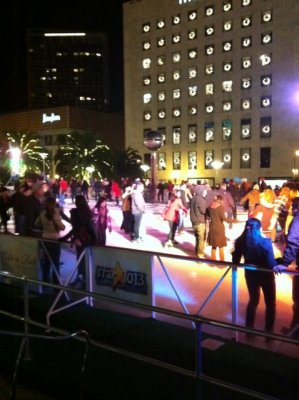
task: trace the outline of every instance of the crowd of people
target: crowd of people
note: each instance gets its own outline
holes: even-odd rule
[[[299,266],[299,192],[296,182],[287,182],[281,187],[272,188],[263,180],[249,183],[245,178],[238,184],[231,179],[211,188],[205,180],[192,183],[187,181],[159,183],[155,189],[156,201],[165,204],[161,217],[168,225],[168,233],[164,243],[165,248],[179,245],[175,237],[184,231],[186,219],[190,221],[195,240],[194,253],[200,259],[209,258],[213,260],[225,261],[224,250],[227,245],[226,229],[231,229],[233,224],[239,223],[237,207],[243,207],[248,214],[248,219],[243,233],[235,242],[231,258],[234,263],[254,264],[258,270],[246,269],[245,276],[249,297],[246,314],[246,327],[253,328],[261,290],[264,295],[266,308],[265,317],[265,331],[272,333],[275,321],[275,275],[287,268],[295,261]],[[11,212],[14,219],[15,234],[34,236],[46,241],[41,240],[41,252],[43,279],[47,281],[60,282],[60,251],[61,241],[70,240],[76,249],[78,264],[77,282],[83,288],[86,279],[85,262],[82,253],[87,246],[98,244],[105,245],[107,229],[111,232],[112,227],[108,203],[112,202],[121,207],[123,218],[120,228],[135,243],[141,243],[144,239],[143,218],[146,212],[146,191],[154,188],[137,178],[133,180],[124,179],[120,181],[95,178],[90,181],[75,178],[46,181],[42,177],[32,176],[16,183],[13,193],[4,186],[0,186],[0,210],[1,224],[4,233],[8,233],[7,225]],[[289,327],[285,328],[285,333],[293,332],[299,322],[299,277],[294,274],[293,285],[293,319]],[[274,259],[273,242],[281,240],[285,248],[282,258],[278,261]],[[68,216],[64,213],[63,207],[66,196],[74,204]],[[72,228],[64,234],[66,221]],[[211,247],[210,257],[205,252],[206,245]],[[96,204],[91,208],[88,201],[92,198]]]

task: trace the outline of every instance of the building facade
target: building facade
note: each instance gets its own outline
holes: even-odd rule
[[[194,179],[205,178],[219,181],[224,178],[247,178],[252,181],[260,177],[289,177],[297,171],[296,151],[299,147],[299,1],[287,0],[283,2],[272,0],[135,0],[124,3],[125,128],[126,146],[133,145],[147,160],[148,152],[143,143],[146,132],[151,130],[161,132],[164,137],[164,145],[156,154],[157,159],[158,179]]]
[[[107,38],[103,33],[71,32],[47,32],[39,30],[29,30],[27,34],[28,80],[28,95],[29,109],[38,109],[68,105],[100,111],[109,111],[110,99],[109,88]]]

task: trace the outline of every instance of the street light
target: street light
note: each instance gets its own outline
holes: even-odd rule
[[[43,161],[43,177],[45,177],[45,160],[48,156],[48,153],[39,153]]]
[[[216,172],[215,175],[216,178],[218,178],[218,170],[221,169],[224,164],[224,162],[218,160],[214,160],[211,164],[211,165]]]
[[[150,169],[150,165],[149,167],[147,164],[144,164],[140,165],[140,167],[144,173],[144,179],[148,178],[147,177],[147,173]]]

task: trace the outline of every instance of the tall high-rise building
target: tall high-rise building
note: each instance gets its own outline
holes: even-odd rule
[[[146,156],[148,152],[143,143],[146,131],[160,131],[164,137],[164,145],[157,153],[158,179],[215,179],[245,177],[253,181],[260,177],[289,177],[298,175],[299,161],[297,157],[299,146],[299,0],[166,0],[135,0],[124,3],[125,120],[126,136],[126,146],[132,145]]]
[[[28,89],[29,109],[38,109],[61,106],[75,106],[100,111],[109,111],[110,100],[109,89],[108,62],[107,39],[103,33],[71,32],[61,32],[34,30],[29,30],[27,38],[28,68]]]

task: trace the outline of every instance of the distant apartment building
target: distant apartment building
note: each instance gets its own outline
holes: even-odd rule
[[[158,179],[189,179],[204,178],[219,181],[224,178],[246,177],[252,181],[261,176],[268,177],[287,177],[298,174],[299,162],[296,158],[296,151],[299,146],[299,0],[173,0],[135,0],[124,3],[124,15],[125,121],[126,146],[133,145],[147,160],[149,151],[143,146],[144,136],[150,130],[161,132],[164,138],[164,145],[157,153]]]

